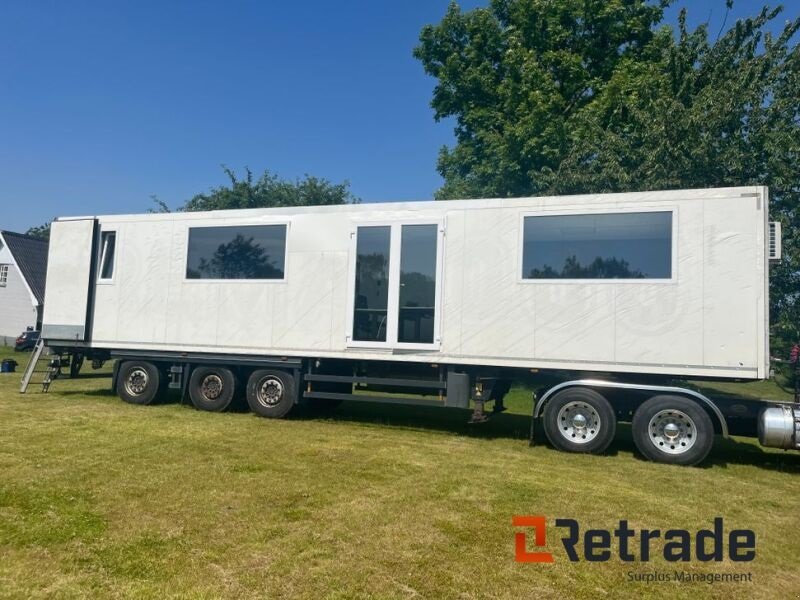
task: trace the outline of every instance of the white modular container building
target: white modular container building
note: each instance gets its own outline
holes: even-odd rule
[[[103,348],[412,361],[549,369],[765,379],[768,374],[768,308],[767,189],[749,187],[557,197],[397,203],[58,219],[52,227],[47,296],[43,337]]]
[[[535,403],[534,416],[544,415],[545,430],[553,444],[572,451],[602,451],[612,441],[616,420],[634,420],[634,438],[640,430],[642,452],[660,461],[692,463],[707,455],[712,435],[692,435],[693,427],[727,433],[728,422],[718,404],[691,390],[644,384],[654,377],[768,378],[768,265],[780,248],[768,220],[768,191],[764,186],[574,196],[343,205],[339,206],[62,218],[52,224],[42,337],[47,344],[74,357],[118,358],[114,378],[118,394],[129,402],[150,403],[163,381],[182,389],[199,409],[224,410],[236,387],[247,383],[247,399],[255,413],[282,417],[297,401],[361,399],[352,388],[432,388],[443,405],[465,407],[475,401],[477,421],[484,419],[483,403],[494,400],[496,409],[516,372],[544,371],[593,372],[592,378],[569,381],[549,390]],[[739,418],[759,409],[751,406],[734,410]],[[800,447],[799,434],[781,447]],[[788,419],[777,426],[781,436],[790,429]]]

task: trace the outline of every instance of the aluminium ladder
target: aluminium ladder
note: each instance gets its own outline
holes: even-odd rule
[[[20,392],[25,393],[31,383],[41,383],[43,393],[48,391],[51,383],[61,374],[62,358],[60,353],[52,353],[45,345],[43,339],[40,338],[37,342],[25,370],[21,381]],[[35,373],[44,373],[44,378],[38,382],[31,381]],[[39,367],[44,361],[48,362],[46,368],[43,369]]]

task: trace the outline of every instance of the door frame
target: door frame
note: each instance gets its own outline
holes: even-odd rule
[[[444,251],[445,221],[444,217],[435,217],[429,218],[417,217],[395,220],[355,221],[350,232],[351,243],[348,272],[346,334],[346,347],[351,348],[362,348],[404,350],[439,350],[441,343],[441,318],[444,263]],[[436,265],[435,270],[436,276],[434,310],[433,343],[416,343],[398,342],[399,296],[402,225],[437,225]],[[386,341],[357,341],[352,339],[354,322],[356,265],[357,255],[357,236],[359,227],[390,227],[389,267],[386,336]]]

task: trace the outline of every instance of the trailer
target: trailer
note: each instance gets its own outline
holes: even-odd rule
[[[371,204],[204,212],[59,218],[52,224],[42,342],[53,350],[59,364],[114,360],[113,387],[126,403],[149,404],[173,387],[200,410],[223,411],[240,392],[257,415],[279,419],[303,402],[322,408],[347,400],[472,408],[473,423],[501,410],[512,379],[536,376],[551,382],[534,397],[531,426],[539,422],[552,445],[565,451],[601,453],[613,442],[617,422],[629,420],[637,447],[650,460],[692,465],[706,458],[716,434],[758,435],[763,445],[800,449],[800,407],[794,404],[715,400],[673,381],[683,378],[748,380],[769,378],[768,293],[769,263],[780,258],[780,227],[768,221],[768,190],[764,186],[591,195]]]

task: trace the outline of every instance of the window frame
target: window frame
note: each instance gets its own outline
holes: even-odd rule
[[[7,287],[8,280],[8,276],[10,269],[10,264],[6,263],[2,263],[0,266],[0,287]]]
[[[118,229],[101,229],[99,235],[97,253],[96,280],[96,284],[109,285],[114,284],[116,279],[117,269],[116,265],[120,247],[120,235]],[[103,262],[104,257],[103,234],[114,233],[114,250],[113,261],[111,266],[112,270],[112,274],[110,278],[102,278]]]
[[[291,221],[285,220],[262,222],[255,223],[251,221],[242,222],[237,220],[220,224],[204,224],[194,225],[187,222],[184,238],[182,268],[182,282],[190,284],[226,283],[237,284],[285,284],[288,280],[289,246],[291,226]],[[188,266],[189,238],[192,229],[205,229],[212,228],[217,229],[229,227],[241,227],[278,226],[285,226],[283,278],[257,279],[202,278],[191,278],[187,277]]]
[[[678,206],[674,204],[668,205],[628,208],[598,208],[591,210],[587,207],[569,209],[539,210],[521,211],[519,216],[518,247],[516,270],[516,279],[518,284],[546,285],[557,285],[564,284],[569,285],[586,284],[655,285],[678,284]],[[523,271],[524,247],[524,226],[526,217],[573,216],[586,216],[647,213],[653,212],[671,212],[671,235],[670,242],[671,262],[670,266],[671,276],[667,278],[525,278]]]
[[[384,350],[416,350],[439,351],[441,347],[441,329],[443,305],[444,253],[444,241],[446,228],[445,217],[433,216],[429,218],[422,217],[403,219],[354,221],[350,233],[350,250],[347,289],[346,348]],[[402,232],[402,225],[435,225],[437,229],[436,276],[433,333],[433,343],[398,342],[399,291]],[[387,330],[386,341],[353,340],[355,297],[355,283],[357,252],[357,233],[359,227],[390,227],[390,254],[387,313]]]

